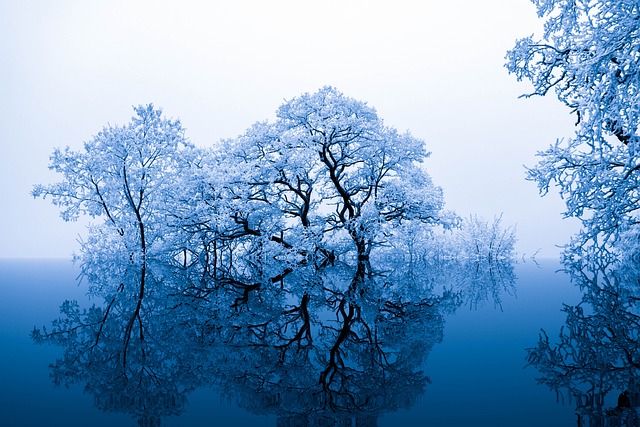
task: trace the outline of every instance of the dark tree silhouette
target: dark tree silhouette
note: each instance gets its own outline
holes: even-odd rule
[[[581,304],[564,307],[567,319],[556,341],[552,341],[544,330],[536,347],[528,349],[528,363],[536,368],[541,374],[539,382],[548,386],[560,396],[566,396],[575,403],[579,426],[587,425],[604,426],[635,426],[640,424],[637,408],[640,402],[640,299],[638,286],[640,274],[636,264],[608,264],[601,260],[567,265],[575,283],[584,292]]]
[[[463,298],[494,295],[497,291],[467,295],[453,290],[457,279],[478,266],[474,261],[423,265],[403,263],[356,263],[319,267],[312,263],[292,268],[285,262],[258,263],[243,259],[236,260],[235,276],[204,277],[196,264],[187,268],[148,261],[140,266],[127,259],[97,257],[83,267],[93,295],[102,297],[105,303],[82,310],[77,303],[66,301],[61,308],[62,316],[49,327],[32,331],[35,342],[60,345],[65,355],[50,367],[55,384],[84,384],[87,392],[93,394],[98,409],[130,413],[142,425],[157,426],[166,415],[178,415],[184,410],[189,392],[198,387],[214,387],[239,405],[255,413],[277,415],[280,425],[296,425],[303,420],[309,425],[325,425],[336,422],[375,425],[377,418],[386,412],[413,405],[430,381],[420,368],[432,347],[442,340],[445,314],[468,302]],[[496,275],[468,280],[464,286],[498,288],[514,278],[498,274],[509,270],[507,261],[495,266]]]

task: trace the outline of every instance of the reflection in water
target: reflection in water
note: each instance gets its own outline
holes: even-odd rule
[[[574,283],[579,286],[583,294],[582,300],[579,305],[563,307],[567,316],[565,324],[561,330],[557,342],[552,342],[544,330],[536,347],[528,350],[528,362],[539,370],[542,375],[537,381],[547,385],[562,398],[567,397],[575,404],[579,426],[640,426],[637,408],[640,403],[640,309],[640,271],[636,262],[611,264],[598,260],[587,263],[566,262]]]
[[[198,379],[191,372],[190,361],[183,356],[190,352],[188,344],[182,345],[179,336],[174,335],[177,311],[171,309],[172,299],[164,286],[167,282],[153,269],[141,267],[135,268],[103,263],[101,287],[104,291],[104,305],[82,310],[76,302],[66,301],[61,308],[62,317],[54,321],[51,330],[34,330],[33,335],[36,342],[48,342],[63,346],[65,356],[52,365],[52,377],[55,384],[85,384],[85,391],[94,395],[96,406],[105,411],[127,412],[139,419],[141,425],[158,425],[160,416],[180,414],[186,400],[186,393],[196,387]],[[108,274],[109,270],[121,274]]]
[[[180,414],[184,410],[189,392],[199,387],[214,387],[232,401],[256,414],[276,414],[279,426],[318,425],[376,425],[378,417],[389,411],[409,407],[422,395],[429,380],[421,368],[432,347],[443,339],[444,315],[463,305],[475,306],[489,300],[499,304],[499,294],[513,291],[514,278],[512,261],[434,261],[418,263],[365,261],[352,264],[291,266],[238,261],[232,271],[210,271],[150,263],[136,264],[97,259],[82,266],[92,293],[103,298],[104,304],[85,309],[68,300],[61,308],[62,316],[49,327],[33,331],[34,341],[62,346],[65,355],[51,366],[55,384],[83,384],[101,410],[130,413],[142,426],[159,426],[163,417]]]

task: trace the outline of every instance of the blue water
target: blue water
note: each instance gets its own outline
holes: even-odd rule
[[[559,311],[563,303],[578,303],[581,294],[570,284],[566,275],[555,272],[559,266],[553,261],[540,262],[540,268],[531,263],[517,266],[516,297],[502,299],[502,311],[489,304],[476,310],[461,309],[447,319],[444,342],[435,347],[426,364],[426,368],[432,380],[421,405],[402,417],[408,425],[419,425],[419,419],[424,425],[445,426],[564,426],[575,425],[576,421],[573,408],[556,403],[556,395],[534,381],[539,373],[532,367],[525,369],[525,348],[534,346],[541,328],[547,329],[552,336],[564,322],[566,316]],[[390,416],[388,421],[380,425],[392,425],[396,418]]]
[[[570,284],[567,275],[555,272],[559,265],[552,261],[539,261],[540,265],[530,262],[517,265],[516,296],[503,295],[501,308],[488,301],[476,308],[463,307],[446,317],[443,342],[435,344],[423,367],[431,382],[418,402],[409,409],[388,413],[377,420],[378,426],[541,426],[567,426],[577,424],[573,406],[559,404],[554,393],[534,381],[538,373],[531,367],[525,369],[525,348],[535,346],[541,327],[555,334],[564,322],[565,314],[560,311],[563,303],[574,304],[580,301],[580,292]],[[92,396],[84,393],[81,384],[66,389],[53,387],[48,366],[62,355],[62,348],[46,345],[35,345],[28,334],[33,328],[48,324],[58,316],[58,307],[66,298],[87,301],[82,284],[77,284],[78,269],[66,260],[0,260],[0,421],[0,426],[134,426],[137,422],[127,414],[105,413],[95,408]],[[276,426],[276,418],[272,415],[260,416],[251,414],[220,398],[215,390],[197,389],[189,394],[185,412],[180,417],[167,417],[162,420],[162,426],[209,426],[213,425],[256,426]]]

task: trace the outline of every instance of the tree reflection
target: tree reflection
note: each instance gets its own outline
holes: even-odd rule
[[[236,396],[239,404],[257,413],[271,412],[277,414],[281,425],[330,425],[328,420],[344,425],[354,419],[371,424],[381,413],[410,405],[423,392],[428,379],[421,370],[421,363],[433,345],[441,340],[444,322],[443,313],[457,305],[454,294],[436,296],[425,289],[421,298],[406,300],[395,296],[393,289],[402,283],[381,283],[367,275],[365,266],[361,264],[354,269],[344,265],[326,269],[286,287],[285,308],[278,301],[265,318],[250,307],[233,321],[238,332],[227,343],[242,350],[245,357],[242,364],[230,359],[223,367],[219,384],[227,395]]]
[[[139,420],[140,425],[150,426],[159,425],[161,416],[176,415],[182,412],[187,393],[199,384],[200,380],[189,364],[191,359],[183,356],[194,354],[193,343],[188,340],[182,341],[179,333],[186,335],[186,329],[178,327],[185,321],[184,312],[175,308],[176,301],[170,297],[169,280],[162,275],[169,272],[129,263],[120,264],[103,260],[98,269],[89,273],[91,277],[102,281],[92,283],[105,291],[112,288],[113,292],[103,292],[104,305],[81,309],[76,301],[66,301],[61,308],[62,317],[53,321],[51,329],[33,330],[32,335],[37,343],[49,342],[64,347],[64,356],[51,365],[51,376],[56,385],[84,384],[85,391],[95,396],[95,406],[105,411],[130,413]],[[145,283],[150,289],[144,292]]]
[[[197,387],[214,387],[228,399],[256,414],[276,414],[280,426],[317,425],[376,425],[378,416],[393,410],[410,407],[423,393],[429,381],[422,367],[432,347],[443,339],[445,315],[466,304],[473,306],[492,299],[498,303],[500,293],[512,290],[514,278],[512,261],[506,260],[483,263],[476,261],[432,261],[423,263],[361,260],[352,264],[336,262],[332,265],[303,264],[293,267],[285,263],[236,260],[233,269],[217,269],[214,275],[194,263],[188,268],[144,261],[140,263],[98,257],[82,265],[92,293],[105,302],[83,310],[76,302],[66,301],[61,308],[62,315],[51,327],[33,330],[35,342],[56,344],[64,349],[63,357],[51,365],[52,379],[58,385],[83,384],[101,410],[130,413],[141,426],[159,426],[163,417],[182,413],[189,393]]]
[[[537,346],[528,350],[528,362],[537,368],[543,376],[537,381],[547,385],[561,397],[568,396],[570,400],[575,402],[579,426],[640,426],[637,408],[640,403],[640,348],[639,331],[640,271],[636,263],[612,263],[594,259],[587,263],[578,261],[566,262],[572,279],[583,291],[582,301],[574,306],[565,305],[564,310],[567,316],[565,324],[561,329],[557,342],[552,342],[546,332],[542,332]]]

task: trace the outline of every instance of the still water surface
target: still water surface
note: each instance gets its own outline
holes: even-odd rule
[[[465,306],[445,316],[443,341],[435,344],[421,367],[431,381],[424,393],[411,408],[386,413],[377,419],[377,426],[541,426],[576,426],[575,408],[568,402],[564,405],[557,402],[556,395],[544,386],[536,384],[535,379],[539,374],[533,367],[526,368],[526,348],[535,346],[541,327],[554,336],[565,321],[565,314],[561,312],[562,304],[577,304],[580,300],[580,291],[574,287],[555,261],[540,260],[516,265],[515,295],[502,294],[500,307],[488,300],[476,307]],[[102,412],[95,407],[93,396],[83,392],[82,384],[67,388],[53,386],[48,365],[61,357],[63,349],[49,345],[35,345],[30,337],[32,328],[50,324],[51,320],[59,316],[58,306],[67,298],[87,302],[83,284],[77,285],[78,268],[67,260],[0,260],[0,340],[2,347],[0,354],[0,426],[133,426],[138,423],[127,414]],[[200,388],[188,394],[185,410],[181,415],[162,418],[162,426],[209,426],[213,425],[256,426],[278,426],[275,415],[256,415],[238,407],[236,403],[221,398],[214,389]]]

